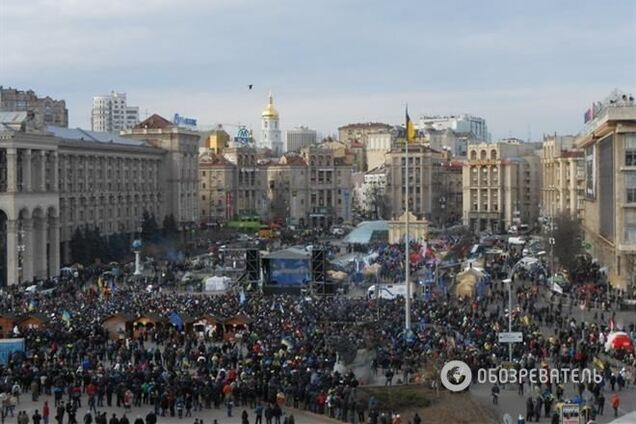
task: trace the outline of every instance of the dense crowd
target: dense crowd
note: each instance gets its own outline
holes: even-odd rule
[[[448,359],[461,359],[474,368],[499,367],[508,355],[507,345],[497,343],[497,333],[507,328],[507,290],[502,283],[492,283],[484,296],[473,299],[456,299],[447,292],[412,304],[413,332],[403,331],[404,300],[391,301],[339,296],[312,298],[297,296],[266,296],[253,292],[243,299],[235,293],[211,296],[168,290],[149,290],[125,274],[104,285],[95,284],[103,269],[89,268],[55,282],[53,292],[28,293],[21,289],[10,289],[0,300],[0,312],[20,315],[35,311],[48,317],[45,329],[7,332],[9,336],[21,336],[26,339],[27,353],[14,355],[0,371],[0,389],[4,415],[14,416],[20,394],[27,393],[36,401],[41,393],[53,396],[38,414],[54,417],[59,422],[76,422],[79,408],[87,408],[94,423],[126,424],[129,418],[106,417],[100,408],[114,406],[129,414],[132,408],[144,407],[152,412],[133,423],[154,423],[162,416],[191,417],[193,413],[211,408],[224,408],[229,416],[236,407],[245,423],[260,416],[266,423],[290,421],[291,417],[283,417],[282,403],[345,421],[383,423],[389,419],[374,401],[361,395],[360,383],[426,380],[426,370],[437,369]],[[528,336],[514,348],[515,367],[585,367],[600,355],[608,330],[602,322],[611,317],[601,312],[596,323],[581,323],[572,318],[573,298],[540,299],[544,292],[520,271],[515,286],[516,307],[512,311],[514,326]],[[241,314],[251,318],[248,327],[227,340],[207,332],[184,332],[169,324],[135,332],[137,337],[108,334],[101,324],[105,317],[117,313],[134,315],[153,314],[166,318],[170,313],[193,317],[209,314],[225,318]],[[403,275],[404,246],[381,246],[375,259],[388,277]],[[362,379],[346,368],[360,348],[372,352],[374,376]],[[607,384],[632,384],[634,355],[615,354],[628,367],[616,374],[608,364],[604,369]],[[559,398],[559,387],[542,387],[540,393],[532,398],[533,412],[540,396],[542,407],[550,397]],[[598,387],[588,387],[597,412],[602,392]],[[169,268],[164,286],[183,268]],[[344,364],[344,371],[333,371],[337,362]]]

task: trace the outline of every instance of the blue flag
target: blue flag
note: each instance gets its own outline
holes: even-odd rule
[[[178,329],[176,330],[182,331],[184,327],[184,323],[182,318],[180,317],[181,316],[174,311],[170,313],[168,317],[172,325],[173,325]]]

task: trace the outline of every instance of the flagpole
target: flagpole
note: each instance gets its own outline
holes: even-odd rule
[[[410,314],[411,302],[410,269],[409,256],[409,159],[408,155],[409,133],[409,122],[410,118],[408,118],[406,123],[405,152],[405,230],[405,278],[406,288],[405,311],[405,329],[408,331],[411,327],[411,318]],[[408,117],[408,108],[407,106],[406,116]]]

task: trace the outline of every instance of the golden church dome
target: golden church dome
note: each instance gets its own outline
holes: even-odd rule
[[[265,118],[273,118],[277,119],[279,118],[279,114],[278,113],[274,107],[273,102],[273,97],[271,93],[270,92],[268,99],[268,104],[266,108],[262,113],[262,117]]]

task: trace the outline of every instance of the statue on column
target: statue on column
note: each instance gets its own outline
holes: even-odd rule
[[[135,239],[132,244],[132,249],[135,254],[135,268],[134,275],[137,276],[142,274],[141,265],[141,260],[140,255],[143,245],[141,240],[139,239]]]

